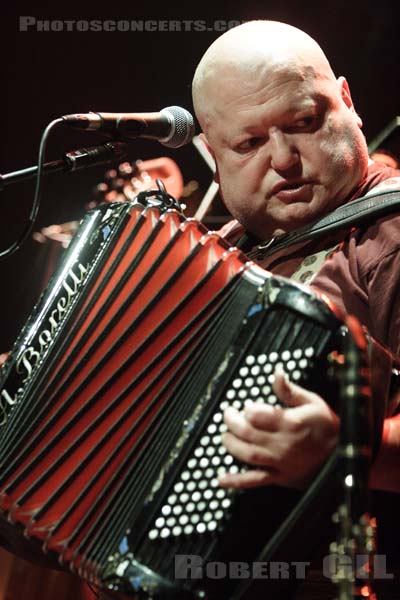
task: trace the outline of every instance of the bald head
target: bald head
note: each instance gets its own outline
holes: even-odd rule
[[[193,80],[193,99],[195,111],[216,164],[216,179],[219,183],[221,196],[232,215],[250,231],[261,239],[300,227],[344,202],[365,177],[368,163],[368,151],[361,129],[362,123],[354,108],[347,82],[343,77],[336,78],[321,48],[310,36],[290,25],[268,21],[252,21],[229,30],[212,44],[199,63]]]
[[[246,93],[246,81],[252,82],[253,78],[287,70],[296,71],[300,80],[308,77],[325,78],[334,83],[335,78],[328,61],[319,45],[309,35],[294,27],[283,23],[271,21],[252,21],[229,30],[215,41],[208,49],[202,58],[196,70],[193,81],[193,100],[195,111],[203,130],[207,129],[208,123],[213,117],[218,116],[220,101],[231,88],[237,87],[240,80],[242,87],[241,93]]]

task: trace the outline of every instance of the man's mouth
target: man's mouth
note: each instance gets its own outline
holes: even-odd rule
[[[294,183],[292,184],[288,184],[284,187],[281,189],[298,189],[304,185],[303,183]]]
[[[310,181],[303,180],[305,181],[296,181],[292,182],[282,181],[278,183],[273,186],[271,195],[275,196],[279,199],[284,201],[305,200],[312,194],[312,185]]]

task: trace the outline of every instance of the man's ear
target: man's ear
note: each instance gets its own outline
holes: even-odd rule
[[[353,102],[351,96],[349,85],[345,77],[341,76],[337,80],[339,87],[340,93],[343,101],[350,110],[350,111],[354,113],[356,117],[357,124],[361,129],[363,124],[360,116],[356,113]]]
[[[215,166],[214,177],[213,177],[215,182],[219,184],[219,175],[217,162],[215,158],[215,154],[213,150],[209,144],[207,139],[204,133],[199,133],[199,137],[202,141],[210,154],[212,156]]]

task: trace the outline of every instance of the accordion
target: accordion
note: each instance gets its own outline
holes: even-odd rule
[[[277,510],[274,490],[264,489],[237,492],[219,487],[218,476],[222,471],[237,472],[246,467],[235,460],[221,444],[224,408],[231,404],[240,410],[248,401],[278,404],[272,385],[276,365],[282,364],[290,379],[318,392],[334,404],[335,386],[326,378],[329,354],[340,348],[345,327],[328,304],[305,288],[264,271],[195,220],[186,219],[174,208],[124,202],[99,206],[85,216],[59,268],[39,300],[0,373],[0,535],[17,551],[43,557],[47,564],[68,569],[115,597],[166,598],[206,598],[208,584],[199,578],[182,579],[177,572],[176,557],[199,556],[205,561],[254,560],[270,533],[272,512]],[[220,590],[217,598],[228,597]]]

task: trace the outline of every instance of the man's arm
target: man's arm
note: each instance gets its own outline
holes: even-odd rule
[[[225,422],[229,430],[223,437],[223,442],[230,453],[240,460],[254,466],[246,472],[237,474],[228,474],[220,478],[221,485],[225,487],[244,488],[275,484],[298,488],[305,487],[321,467],[337,443],[340,424],[339,418],[323,399],[316,394],[289,382],[283,372],[276,372],[275,376],[274,391],[287,408],[276,408],[256,403],[247,407],[240,413],[234,409],[227,409],[225,413]],[[386,419],[381,448],[371,470],[370,485],[374,488],[396,492],[400,492],[400,478],[398,474],[400,462],[400,416]]]

